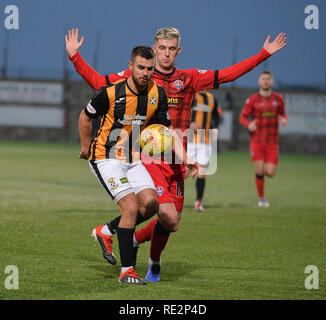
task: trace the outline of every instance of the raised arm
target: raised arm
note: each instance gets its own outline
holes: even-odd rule
[[[84,41],[84,35],[79,42],[78,40],[78,28],[67,31],[68,35],[65,36],[66,48],[70,60],[74,65],[75,68],[79,75],[81,75],[89,84],[92,88],[99,91],[102,87],[107,85],[107,80],[106,76],[100,74],[88,65],[84,59],[81,56],[78,51],[82,45]]]
[[[264,43],[264,45],[260,52],[256,55],[242,61],[227,68],[219,70],[218,77],[218,83],[224,83],[233,81],[243,75],[250,71],[262,62],[286,46],[286,40],[285,33],[280,33],[273,42],[270,42],[271,37],[272,36],[268,35]]]

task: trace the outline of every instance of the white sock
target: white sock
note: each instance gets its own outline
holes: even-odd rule
[[[112,237],[112,234],[107,225],[106,223],[102,228],[101,230],[101,234],[102,233],[105,235],[111,235]]]
[[[127,271],[129,271],[127,270],[134,267],[130,266],[128,267],[122,267],[121,270],[121,274],[125,273]]]
[[[150,258],[149,257],[148,264],[149,265],[151,266],[155,264],[160,264],[160,261],[154,261]]]
[[[133,247],[138,247],[139,245],[139,244],[136,239],[135,236],[135,232],[133,235]]]

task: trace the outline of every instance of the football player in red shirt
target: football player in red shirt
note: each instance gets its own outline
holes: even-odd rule
[[[262,49],[259,53],[232,66],[219,70],[212,70],[192,69],[180,70],[175,67],[175,59],[181,52],[179,31],[175,28],[168,27],[157,30],[154,39],[155,43],[152,47],[156,55],[156,62],[152,80],[164,88],[168,99],[169,112],[173,128],[179,131],[186,150],[186,137],[184,133],[190,124],[191,106],[195,93],[202,90],[218,88],[219,84],[232,81],[243,75],[284,47],[286,38],[284,33],[279,34],[274,41],[270,42],[271,36],[267,37]],[[151,222],[135,232],[135,246],[145,241],[151,240],[150,254],[148,272],[145,279],[149,281],[160,281],[160,256],[168,240],[170,232],[178,231],[184,199],[184,190],[185,168],[183,164],[172,163],[144,164],[155,184],[160,205],[157,219],[152,220]],[[77,72],[90,84],[92,88],[97,90],[108,84],[130,76],[130,70],[122,71],[116,74],[104,75],[99,74],[87,64],[80,55],[78,51],[84,40],[84,36],[78,41],[78,29],[72,29],[66,36],[66,48],[70,59],[73,63]],[[101,239],[103,252],[112,253],[112,236],[119,222],[119,217],[109,223],[96,228],[97,239]],[[139,214],[138,224],[144,221]]]
[[[258,80],[259,92],[253,95],[247,99],[244,107],[240,115],[239,121],[243,126],[247,127],[250,133],[250,144],[251,160],[253,161],[255,169],[255,180],[259,199],[258,204],[261,207],[269,207],[269,203],[264,196],[264,176],[271,177],[275,175],[278,166],[279,142],[279,121],[285,127],[287,123],[287,119],[285,111],[283,97],[272,90],[273,82],[273,76],[270,71],[264,70],[260,75]],[[251,121],[247,118],[251,117]]]

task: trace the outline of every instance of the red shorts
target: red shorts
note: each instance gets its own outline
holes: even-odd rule
[[[262,160],[267,163],[271,163],[277,165],[279,160],[279,146],[276,144],[259,143],[255,142],[251,142],[250,145],[251,161],[257,161]]]
[[[149,164],[143,163],[152,178],[154,182],[158,198],[159,204],[168,203],[174,203],[176,208],[177,212],[181,212],[183,208],[184,200],[184,189],[185,171],[185,166],[181,164],[167,164],[163,163],[159,164],[151,163]]]

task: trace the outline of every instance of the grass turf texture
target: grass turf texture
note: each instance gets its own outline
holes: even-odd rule
[[[326,180],[325,159],[320,157],[281,155],[279,170],[275,178],[266,180],[266,195],[271,204],[271,208],[258,208],[254,180],[253,168],[247,153],[225,152],[219,155],[219,169],[217,174],[207,178],[205,197],[206,212],[202,213],[193,213],[193,203],[195,192],[194,181],[186,179],[185,205],[180,230],[172,235],[163,255],[161,283],[144,286],[129,286],[118,283],[120,267],[110,265],[102,258],[100,248],[90,237],[92,228],[118,215],[117,207],[107,196],[89,170],[87,162],[77,158],[79,146],[75,145],[10,142],[0,142],[0,149],[0,299],[172,299],[326,299],[326,259],[325,252]],[[19,270],[19,290],[8,290],[3,287],[6,276],[4,272],[6,265],[16,265]],[[319,269],[319,290],[307,290],[304,285],[307,275],[304,271],[307,265],[316,265]],[[141,277],[145,276],[149,250],[149,242],[142,245],[138,253],[137,270]],[[115,235],[114,251],[119,259],[118,243]]]

